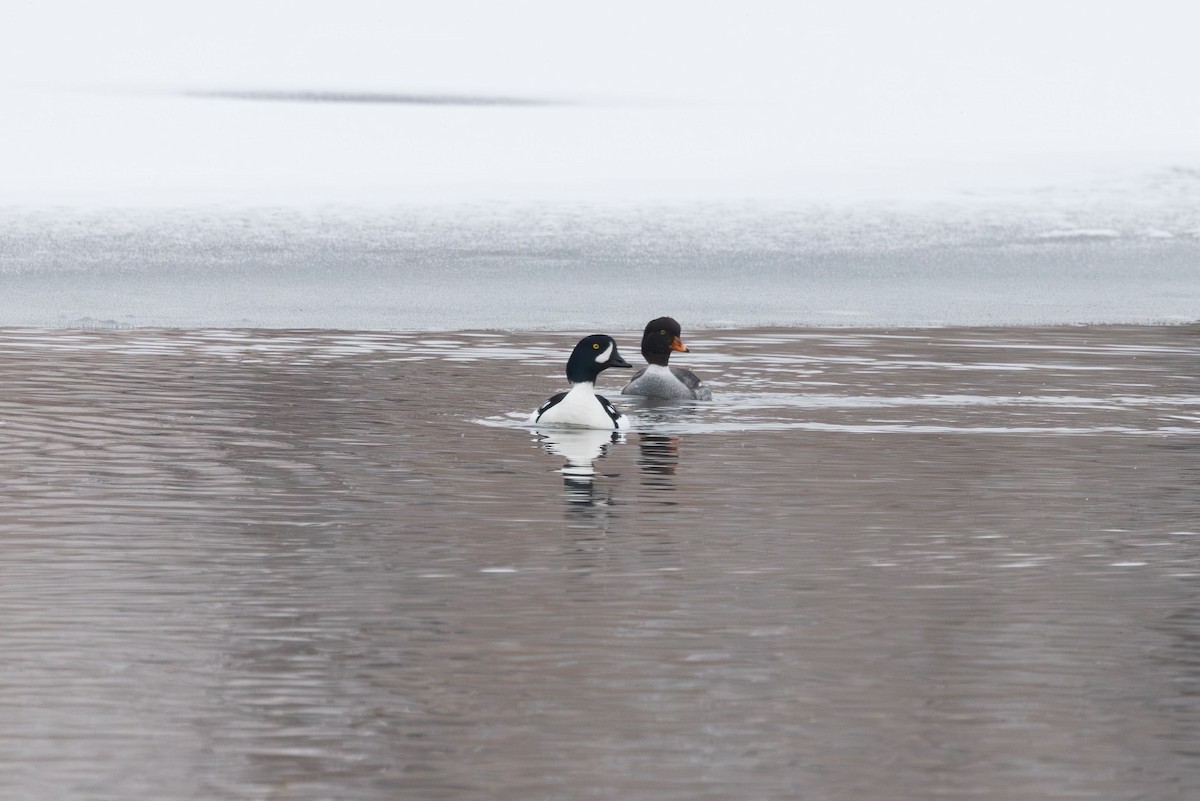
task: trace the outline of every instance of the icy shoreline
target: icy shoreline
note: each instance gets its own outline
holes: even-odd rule
[[[773,207],[747,204],[623,207],[476,204],[387,210],[206,209],[148,210],[0,210],[6,236],[0,245],[0,327],[320,328],[373,330],[523,330],[638,329],[646,319],[669,312],[695,328],[787,326],[877,327],[1188,323],[1200,317],[1200,247],[1193,207],[1020,207],[1012,205],[898,207],[888,205]]]

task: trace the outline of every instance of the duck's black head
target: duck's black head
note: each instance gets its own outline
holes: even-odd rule
[[[608,335],[594,334],[583,339],[576,345],[567,363],[566,372],[568,380],[572,383],[590,382],[594,383],[600,372],[611,367],[628,368],[632,366],[620,356],[615,340]]]
[[[670,317],[661,317],[649,322],[644,331],[641,347],[642,354],[649,364],[667,366],[671,351],[688,352],[688,348],[683,343],[680,338],[681,328],[678,322]]]

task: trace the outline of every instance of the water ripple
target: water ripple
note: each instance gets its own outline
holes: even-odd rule
[[[822,797],[924,799],[930,794],[981,799],[1191,797],[1200,789],[1197,626],[1200,621],[1200,383],[1195,332],[1166,328],[899,331],[695,331],[680,359],[713,386],[713,403],[661,403],[619,397],[639,425],[628,433],[533,430],[521,425],[529,410],[563,385],[562,362],[580,332],[72,331],[0,330],[0,638],[0,774],[11,799],[491,798],[500,801],[550,801],[572,787],[598,799]],[[611,399],[625,377],[610,370],[599,383]],[[615,332],[632,354],[637,332]]]

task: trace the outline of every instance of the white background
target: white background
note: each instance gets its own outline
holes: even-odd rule
[[[0,201],[7,204],[360,203],[490,199],[841,199],[936,196],[968,190],[1023,189],[1200,162],[1199,5],[1185,2],[606,2],[201,2],[8,2],[0,10]],[[561,101],[564,105],[517,107],[273,102],[189,97],[183,93],[228,90],[484,95]]]

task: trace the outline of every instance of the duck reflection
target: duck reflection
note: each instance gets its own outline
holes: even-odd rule
[[[639,451],[638,464],[642,473],[642,485],[652,490],[675,491],[675,475],[679,460],[680,437],[660,434],[641,433],[639,437]]]
[[[536,438],[541,449],[547,453],[564,457],[566,462],[562,469],[565,497],[569,505],[592,508],[601,502],[596,499],[594,481],[596,474],[594,462],[606,456],[609,448],[613,443],[625,443],[625,434],[612,430],[570,429],[536,431]]]

